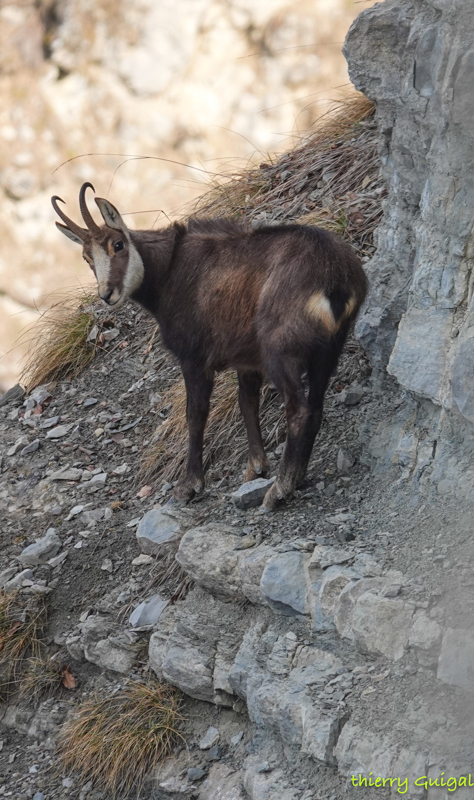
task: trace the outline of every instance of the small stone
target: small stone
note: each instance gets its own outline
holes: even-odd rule
[[[247,509],[260,506],[267,491],[273,483],[276,478],[265,479],[259,478],[252,481],[242,484],[239,489],[230,495],[236,507],[243,509]]]
[[[74,468],[66,468],[54,472],[49,476],[51,481],[77,481],[81,479],[82,475],[82,470]]]
[[[99,427],[95,429],[94,433],[97,438],[101,437],[104,433],[104,428],[100,427]]]
[[[54,568],[55,567],[59,566],[60,564],[64,562],[67,557],[68,553],[65,551],[47,561],[48,565]]]
[[[101,569],[102,571],[106,571],[110,573],[112,573],[113,569],[113,565],[111,559],[109,558],[105,558],[102,563],[101,565]]]
[[[134,558],[131,562],[133,566],[137,566],[148,565],[154,563],[155,559],[152,556],[144,554],[140,554],[138,557]],[[1,575],[0,578],[1,580]]]
[[[198,768],[190,768],[187,772],[188,781],[192,782],[200,780],[205,777],[207,773],[204,769]]]
[[[52,417],[47,419],[41,422],[40,427],[42,429],[48,429],[54,426],[58,423],[59,419],[59,416],[54,416]]]
[[[114,340],[117,336],[119,336],[120,331],[116,328],[112,328],[112,329],[102,331],[102,335],[103,339],[107,342]]]
[[[217,761],[221,759],[222,757],[223,751],[221,746],[219,745],[215,745],[211,748],[210,748],[207,754],[207,759],[210,761]]]
[[[37,791],[33,797],[33,800],[44,800],[44,795],[41,791],[38,791],[38,793]]]
[[[343,403],[347,406],[354,406],[360,403],[365,393],[364,389],[356,384],[353,384],[341,392],[341,399]]]
[[[79,514],[84,510],[84,505],[75,505],[71,510],[66,520],[67,521],[69,521]]]
[[[7,456],[13,456],[25,447],[28,443],[28,438],[25,436],[20,436],[17,440],[7,451]]]
[[[95,342],[99,333],[99,329],[97,325],[94,325],[89,334],[87,338],[88,343],[89,342]]]
[[[33,577],[33,571],[30,569],[25,569],[6,582],[3,588],[7,593],[21,588],[23,587],[25,581],[30,581]]]
[[[125,463],[118,467],[113,470],[113,474],[118,475],[120,476],[125,474],[130,471],[131,468]]]
[[[164,599],[161,595],[157,594],[147,600],[139,604],[132,613],[129,619],[129,625],[133,628],[151,628],[157,623],[162,613],[169,604],[169,600]]]
[[[62,786],[65,788],[72,788],[74,785],[74,780],[71,778],[64,778],[62,781]]]
[[[233,746],[237,746],[240,742],[244,736],[244,732],[240,731],[239,733],[232,737],[230,741]]]
[[[55,440],[63,437],[67,435],[73,427],[73,423],[65,425],[59,425],[49,430],[46,435],[46,438]]]
[[[49,559],[55,556],[61,546],[61,542],[54,529],[49,528],[45,536],[23,550],[19,557],[20,562],[26,566],[36,566],[44,563]]]
[[[35,452],[39,449],[40,443],[39,439],[35,439],[30,443],[28,444],[21,450],[20,455],[22,456],[30,454]]]
[[[344,449],[340,448],[338,452],[337,459],[337,468],[339,472],[344,473],[348,472],[352,468],[354,464],[354,460]]]
[[[199,748],[202,750],[207,750],[211,748],[219,741],[220,735],[218,730],[214,727],[209,727],[204,737],[199,743]]]
[[[24,390],[19,384],[16,385],[7,390],[0,398],[0,407],[12,402],[21,400],[24,396]]]
[[[161,552],[162,545],[171,542],[176,541],[180,532],[180,527],[178,522],[161,508],[149,510],[140,521],[136,535],[138,543],[143,553],[153,555]]]
[[[90,397],[85,400],[83,404],[83,407],[89,407],[95,405],[98,401],[96,398],[92,397]]]
[[[4,588],[4,587],[18,572],[18,566],[14,566],[3,570],[0,574],[0,589]]]
[[[93,476],[90,481],[90,484],[100,484],[104,485],[106,483],[107,479],[108,473],[104,472],[101,472],[101,473],[93,475]]]

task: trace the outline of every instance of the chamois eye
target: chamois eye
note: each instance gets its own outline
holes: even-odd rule
[[[114,251],[117,252],[123,249],[124,246],[123,241],[117,241],[114,245]]]

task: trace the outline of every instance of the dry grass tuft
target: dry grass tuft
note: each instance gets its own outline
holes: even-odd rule
[[[60,299],[44,312],[32,330],[28,334],[31,338],[27,362],[20,379],[29,391],[39,385],[53,381],[77,376],[89,363],[93,358],[97,349],[95,344],[91,344],[87,340],[92,328],[98,322],[96,304],[92,292],[80,292]]]
[[[27,668],[29,658],[41,658],[42,637],[46,621],[46,610],[44,605],[22,599],[17,592],[7,593],[1,591],[0,596],[0,699],[4,700],[17,691]]]
[[[336,231],[351,242],[361,255],[373,253],[373,233],[381,218],[381,200],[386,190],[380,171],[373,103],[360,93],[337,101],[318,123],[315,130],[307,134],[294,150],[251,169],[224,174],[197,202],[193,210],[195,214],[214,216],[235,216],[263,223],[293,221],[318,225]]]
[[[36,705],[41,701],[58,695],[64,688],[75,688],[75,680],[69,670],[68,665],[56,658],[46,657],[42,655],[28,659],[25,671],[21,679],[19,694],[19,699],[24,699]]]
[[[209,466],[210,460],[223,462],[229,470],[243,458],[247,450],[246,437],[238,403],[238,390],[237,379],[233,373],[225,372],[217,376],[205,436],[205,467]],[[186,397],[183,381],[178,381],[163,394],[162,404],[171,406],[170,416],[158,430],[151,444],[145,452],[139,480],[152,480],[159,475],[165,480],[174,481],[181,472],[187,457]],[[284,437],[285,424],[283,411],[276,392],[268,386],[264,386],[261,395],[262,434],[266,448],[274,448]]]
[[[75,715],[63,730],[60,742],[60,756],[64,770],[77,772],[83,782],[90,780],[96,782],[99,788],[115,797],[119,794],[122,798],[134,791],[138,794],[145,778],[155,764],[169,755],[179,736],[177,727],[183,718],[180,712],[180,694],[172,687],[149,681],[149,683],[130,683],[117,693],[104,698],[96,697],[82,704]]]

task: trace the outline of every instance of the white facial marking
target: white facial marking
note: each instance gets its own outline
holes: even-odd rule
[[[103,248],[94,241],[92,244],[92,252],[98,287],[99,295],[107,294],[108,289],[108,283],[110,275],[110,256],[102,249]]]
[[[123,288],[123,292],[124,298],[128,297],[140,287],[144,277],[144,268],[142,260],[130,237],[128,237],[129,243],[129,259],[126,272],[124,277]]]

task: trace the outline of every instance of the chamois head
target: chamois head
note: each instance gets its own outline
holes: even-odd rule
[[[94,198],[106,225],[101,227],[95,222],[86,204],[85,195],[87,188],[95,189],[90,183],[84,183],[80,189],[79,202],[81,213],[87,228],[82,228],[67,217],[58,205],[58,201],[65,202],[57,196],[52,197],[52,206],[65,224],[55,222],[58,229],[73,241],[83,246],[83,257],[90,266],[97,279],[99,295],[104,302],[112,306],[119,306],[139,288],[143,279],[144,269],[142,260],[133,242],[129,231],[117,209],[108,200],[101,198]]]

